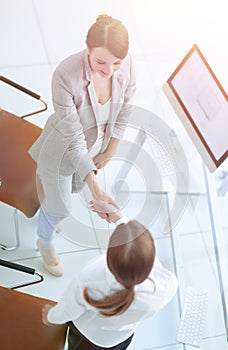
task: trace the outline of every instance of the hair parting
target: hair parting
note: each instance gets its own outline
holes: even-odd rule
[[[128,32],[122,22],[108,15],[104,14],[97,17],[96,22],[89,28],[86,39],[86,44],[90,50],[97,47],[104,47],[110,51],[116,58],[123,59],[127,55],[129,46],[128,37]]]

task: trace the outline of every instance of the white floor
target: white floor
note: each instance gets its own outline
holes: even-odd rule
[[[65,57],[84,48],[86,31],[98,14],[107,13],[122,20],[129,30],[131,49],[136,65],[137,77],[137,90],[134,103],[138,110],[146,110],[157,115],[161,120],[174,129],[182,146],[188,160],[190,180],[187,197],[176,190],[172,177],[165,175],[151,177],[151,169],[145,161],[132,168],[126,179],[124,187],[118,198],[124,213],[130,217],[137,218],[149,227],[155,239],[158,257],[167,268],[175,272],[179,281],[179,291],[177,296],[168,306],[152,319],[147,319],[138,328],[129,350],[179,350],[192,348],[176,342],[176,336],[185,289],[189,285],[208,290],[209,300],[206,323],[200,348],[204,350],[228,350],[228,345],[226,335],[224,314],[228,307],[228,277],[227,273],[228,223],[228,193],[223,197],[217,197],[215,191],[215,176],[207,173],[209,184],[210,197],[207,191],[202,163],[194,147],[162,91],[161,87],[183,57],[195,42],[200,46],[226,91],[228,91],[227,70],[228,48],[224,45],[228,28],[225,7],[226,1],[219,0],[215,2],[211,0],[192,1],[146,0],[119,1],[103,0],[97,2],[90,0],[79,1],[67,0],[1,0],[0,9],[1,13],[0,34],[1,51],[0,62],[0,74],[38,93],[48,104],[48,111],[28,119],[42,127],[52,111],[50,88],[51,77],[54,67]],[[45,279],[42,283],[20,289],[22,291],[58,301],[68,282],[90,259],[104,251],[112,226],[108,226],[87,209],[88,194],[85,190],[82,195],[72,195],[73,216],[63,223],[62,233],[56,235],[56,247],[65,267],[65,275],[60,278],[53,277],[43,270],[41,258],[35,247],[37,215],[29,220],[19,212],[20,247],[13,251],[0,251],[0,258],[12,261],[32,267],[43,274]],[[19,115],[29,112],[40,107],[39,103],[1,83],[0,88],[0,107]],[[0,243],[14,245],[14,233],[13,209],[0,202]],[[31,277],[0,267],[0,284],[8,287],[27,280]],[[100,181],[104,183],[111,192],[122,161],[113,161],[100,176]],[[150,145],[146,143],[144,157],[151,152]],[[178,204],[178,210],[174,214],[173,207]],[[168,222],[168,233],[164,232]],[[132,136],[129,132],[129,143]],[[224,298],[220,297],[224,290]]]

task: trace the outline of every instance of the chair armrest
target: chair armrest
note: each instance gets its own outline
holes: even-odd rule
[[[42,282],[44,280],[43,275],[38,272],[34,269],[26,266],[17,264],[12,262],[0,259],[0,266],[4,266],[4,267],[16,270],[27,273],[33,275],[35,275],[39,277],[39,280],[23,284],[18,285],[10,288],[11,289],[15,289],[38,283]]]
[[[24,87],[14,82],[3,76],[0,76],[0,81],[2,81],[7,84],[23,92],[36,99],[41,101],[43,103],[44,107],[44,108],[41,109],[31,113],[21,116],[21,118],[24,118],[32,115],[37,114],[46,110],[47,110],[47,103],[43,101],[39,95]]]

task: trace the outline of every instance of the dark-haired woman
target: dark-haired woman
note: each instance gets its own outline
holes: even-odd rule
[[[107,15],[100,15],[88,31],[86,41],[86,49],[67,58],[58,65],[53,75],[52,84],[52,91],[54,114],[49,117],[41,135],[28,152],[37,163],[37,173],[43,188],[41,208],[39,214],[37,234],[38,234],[37,246],[43,258],[44,267],[53,275],[60,277],[63,273],[63,267],[56,253],[53,241],[56,228],[60,222],[70,214],[71,206],[71,192],[79,192],[86,182],[94,198],[101,199],[112,203],[118,206],[110,195],[106,193],[96,179],[95,175],[97,171],[106,165],[115,152],[119,141],[123,136],[131,109],[130,102],[135,90],[135,78],[131,58],[128,52],[128,31],[120,21]]]
[[[115,223],[116,228],[110,238],[107,253],[91,261],[78,275],[68,287],[59,303],[55,306],[45,305],[42,316],[44,324],[62,324],[67,322],[69,326],[68,343],[68,350],[89,350],[108,349],[123,350],[127,348],[131,341],[136,328],[140,321],[153,315],[169,303],[176,293],[178,284],[175,275],[164,268],[155,256],[155,246],[151,233],[141,224],[134,220],[130,221],[114,208],[109,216],[110,220]],[[100,212],[99,208],[94,200],[95,211]]]

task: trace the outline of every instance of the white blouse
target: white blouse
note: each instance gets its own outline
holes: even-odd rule
[[[154,282],[153,283],[148,279],[135,287],[135,296],[134,300],[128,309],[122,314],[117,316],[107,317],[100,315],[98,310],[86,302],[83,296],[84,287],[88,287],[90,296],[95,299],[101,299],[117,290],[122,289],[122,286],[117,282],[107,266],[106,259],[106,253],[89,262],[88,264],[70,284],[58,304],[51,309],[48,314],[48,321],[55,324],[62,324],[71,320],[76,327],[85,337],[98,346],[105,347],[111,347],[125,340],[132,335],[140,321],[153,315],[169,303],[176,293],[178,285],[177,279],[173,273],[163,268],[160,262],[156,259],[152,270],[150,276]]]
[[[98,113],[97,124],[97,139],[95,143],[89,153],[92,159],[93,158],[100,152],[104,138],[105,131],[108,120],[109,119],[111,102],[111,98],[104,104],[98,104],[97,113]]]

